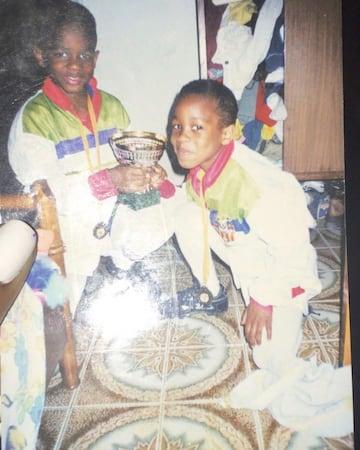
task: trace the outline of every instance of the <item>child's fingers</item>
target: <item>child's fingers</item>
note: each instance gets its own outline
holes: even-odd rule
[[[167,174],[166,171],[161,165],[157,164],[153,165],[155,166],[152,166],[153,171],[159,173],[163,173],[165,176],[166,178]]]
[[[151,168],[151,175],[153,180],[162,180],[166,178],[167,176],[167,174],[164,168],[161,166],[157,164]]]

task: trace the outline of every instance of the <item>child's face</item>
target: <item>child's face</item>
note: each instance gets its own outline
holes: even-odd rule
[[[86,91],[86,85],[92,77],[94,72],[96,61],[99,53],[93,49],[86,35],[71,25],[67,25],[60,32],[57,40],[54,44],[53,48],[49,49],[46,53],[40,52],[36,56],[40,65],[48,67],[50,75],[55,83],[69,96],[83,95]]]
[[[223,146],[229,143],[233,137],[234,126],[225,127],[221,127],[219,114],[216,110],[216,101],[198,94],[191,94],[178,102],[173,118],[170,141],[174,148],[179,163],[183,168],[190,169],[199,165],[205,172],[215,160],[221,151]]]

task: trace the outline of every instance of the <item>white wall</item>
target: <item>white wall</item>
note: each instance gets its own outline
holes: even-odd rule
[[[173,99],[183,84],[199,76],[196,18],[196,0],[80,0],[93,13],[97,21],[99,57],[95,73],[99,87],[117,96],[123,103],[131,118],[131,128],[146,131],[152,131],[164,134],[168,112]]]

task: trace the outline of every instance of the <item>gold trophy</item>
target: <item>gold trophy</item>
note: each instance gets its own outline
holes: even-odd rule
[[[123,132],[118,132],[111,136],[109,141],[115,157],[120,165],[135,165],[143,167],[150,167],[156,164],[160,159],[165,148],[166,138],[158,134],[152,132],[130,131],[121,131]]]
[[[116,159],[121,166],[125,166],[130,165],[148,168],[150,171],[152,166],[156,165],[163,154],[165,148],[166,140],[164,136],[152,132],[136,131],[118,131],[110,137],[109,142]],[[94,236],[100,240],[110,232],[112,221],[115,215],[118,204],[125,204],[131,208],[137,210],[160,203],[160,193],[158,189],[150,187],[142,192],[127,193],[119,192],[110,219],[106,225],[104,222],[98,223],[94,229]]]

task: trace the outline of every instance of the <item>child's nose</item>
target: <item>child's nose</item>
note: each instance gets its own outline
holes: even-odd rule
[[[189,132],[190,130],[186,128],[188,127],[184,127],[180,130],[179,135],[179,139],[186,140],[189,138],[189,134],[190,134]]]
[[[77,55],[71,55],[68,60],[68,66],[71,67],[77,67],[82,65],[82,59]]]

